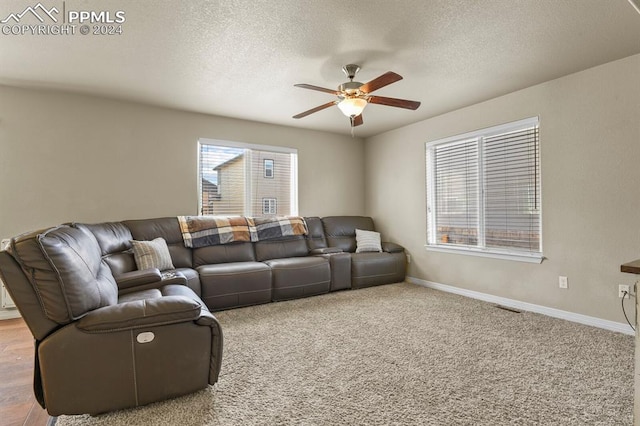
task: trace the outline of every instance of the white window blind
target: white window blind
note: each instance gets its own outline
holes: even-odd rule
[[[485,138],[483,145],[484,153],[485,243],[487,247],[505,248],[510,249],[514,248],[535,253],[540,251],[540,185],[539,162],[538,127],[534,126],[528,128]]]
[[[438,225],[436,229],[436,241],[445,244],[470,245],[476,245],[478,240],[479,214],[478,148],[476,139],[468,141],[462,141],[434,147],[433,154],[433,160],[435,191],[437,195],[434,205],[434,217]]]
[[[252,145],[229,142],[201,140],[199,144],[199,187],[200,215],[241,215],[250,216],[273,215],[297,215],[297,151],[287,148]],[[267,210],[265,208],[265,198],[270,200]]]
[[[428,143],[426,147],[427,169],[427,247],[466,250],[486,253],[523,255],[541,259],[540,160],[539,150],[538,119],[533,118]]]

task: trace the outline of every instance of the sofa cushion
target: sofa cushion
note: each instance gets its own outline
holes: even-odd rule
[[[367,252],[382,252],[380,233],[373,231],[368,231],[356,229],[356,253]]]
[[[272,276],[272,301],[286,300],[320,294],[329,292],[331,281],[331,273],[328,259],[320,256],[312,256],[308,257],[304,257],[273,259],[264,262],[271,268]]]
[[[212,264],[227,263],[249,261],[256,261],[255,257],[253,245],[247,242],[239,242],[220,245],[215,245],[193,249],[193,264],[196,268],[203,265]]]
[[[309,256],[309,250],[304,236],[293,236],[270,240],[256,242],[254,245],[257,261],[264,261],[272,259],[277,259],[293,257]]]
[[[129,272],[137,270],[137,266],[135,260],[134,255],[132,250],[127,250],[129,251],[124,252],[108,254],[103,256],[103,261],[108,265],[114,276],[117,276]]]
[[[169,251],[166,242],[163,238],[159,237],[149,241],[139,241],[133,240],[131,241],[135,260],[139,270],[158,268],[161,272],[169,269],[174,269]]]
[[[394,253],[383,253],[368,252],[364,253],[355,253],[351,254],[351,284],[352,288],[361,288],[370,286],[400,282],[404,281],[406,272],[406,257],[404,252]]]
[[[23,235],[12,240],[11,252],[33,285],[46,316],[51,320],[61,324],[65,324],[81,317],[91,310],[117,303],[117,286],[113,276],[107,265],[101,261],[101,249],[93,234],[68,226],[60,226],[55,228]]]
[[[97,241],[101,249],[101,253],[103,256],[115,253],[123,252],[131,249],[131,244],[130,242],[133,238],[129,229],[123,224],[119,222],[104,222],[106,223],[92,224],[85,224],[75,223],[73,226],[93,234]]]
[[[306,224],[308,229],[307,242],[310,250],[326,248],[327,244],[321,219],[318,217],[305,217]]]
[[[102,257],[111,270],[114,276],[133,271],[137,268],[131,248],[131,241],[133,238],[129,229],[122,222],[105,222],[107,223],[90,224],[74,223],[72,226],[92,234],[96,239],[101,249]]]
[[[259,262],[234,262],[221,264],[204,265],[197,268],[201,283],[201,297],[209,309],[218,310],[271,302],[271,270],[266,264]]]
[[[328,247],[337,247],[346,252],[355,252],[356,246],[355,230],[359,229],[363,230],[374,231],[374,225],[371,217],[353,216],[333,216],[321,218],[326,236]]]

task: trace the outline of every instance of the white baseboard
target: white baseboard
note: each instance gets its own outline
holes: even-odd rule
[[[424,280],[413,277],[407,277],[405,281],[437,290],[456,294],[512,308],[541,314],[570,321],[630,335],[635,335],[635,333],[629,324],[616,322],[557,309],[492,295],[471,290],[456,287]]]
[[[18,310],[16,309],[0,309],[0,320],[12,319],[16,318],[20,318],[21,316]]]

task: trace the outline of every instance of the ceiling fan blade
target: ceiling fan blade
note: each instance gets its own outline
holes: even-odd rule
[[[338,103],[337,99],[336,101],[332,101],[327,103],[311,109],[296,115],[292,118],[297,119],[302,118],[314,113],[330,107]]]
[[[355,127],[363,124],[363,119],[362,114],[359,115],[354,117],[350,117],[351,125],[351,127]]]
[[[390,84],[398,81],[402,79],[403,77],[393,72],[390,71],[360,86],[360,90],[366,93],[370,93],[381,88]]]
[[[415,110],[419,107],[421,103],[417,101],[406,100],[402,99],[375,96],[368,97],[368,102],[370,103],[383,105],[402,108],[408,109]]]
[[[336,95],[337,95],[341,94],[338,91],[321,87],[308,84],[294,84],[295,87],[298,87],[313,90],[319,91]]]

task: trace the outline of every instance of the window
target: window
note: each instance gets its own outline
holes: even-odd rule
[[[539,150],[538,121],[537,117],[427,143],[426,147],[427,191],[427,249],[460,252],[538,262],[542,261],[541,231],[540,154]]]
[[[206,139],[199,139],[199,212],[203,215],[237,215],[254,216],[279,214],[284,215],[297,215],[297,150],[283,147],[276,147]],[[277,161],[278,165],[277,171],[274,166]]]
[[[265,215],[276,215],[277,213],[277,200],[274,198],[263,198],[263,205],[262,214]]]
[[[274,160],[272,159],[265,159],[264,162],[264,177],[267,178],[273,178],[274,176]]]

